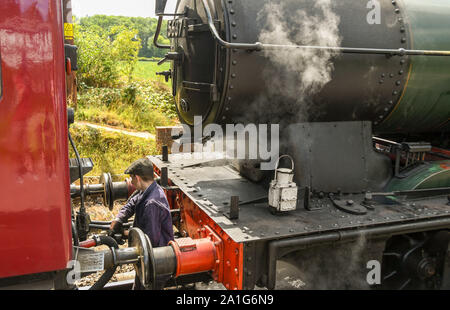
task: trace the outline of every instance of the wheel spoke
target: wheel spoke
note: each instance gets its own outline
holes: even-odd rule
[[[411,246],[415,244],[416,243],[415,241],[411,236],[407,235],[400,235],[407,240],[408,240],[408,241]]]
[[[383,256],[390,256],[398,258],[401,258],[401,254],[393,252],[387,252],[383,253]]]
[[[401,290],[405,289],[405,287],[409,285],[412,280],[410,279],[406,280],[408,281],[404,281],[406,282],[398,289]]]
[[[383,281],[385,281],[391,278],[397,274],[398,272],[395,270],[393,271],[387,275],[383,278]]]

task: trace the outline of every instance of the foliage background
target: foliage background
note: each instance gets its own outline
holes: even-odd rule
[[[169,70],[169,62],[160,67],[156,63],[166,51],[153,48],[153,35],[156,28],[156,19],[97,15],[82,18],[75,23],[74,32],[75,44],[78,48],[78,62],[77,81],[78,87],[77,102],[68,103],[75,109],[76,121],[84,121],[131,131],[146,131],[154,134],[157,126],[170,126],[177,124],[175,107],[169,84],[165,83],[164,79],[156,76],[156,72]],[[82,156],[92,158],[96,166],[90,174],[97,175],[103,172],[121,173],[133,161],[144,156],[158,153],[155,141],[108,132],[79,125],[71,127],[71,132]],[[161,43],[170,44],[163,35]],[[72,149],[70,156],[74,157]]]
[[[83,17],[79,19],[78,24],[85,28],[95,28],[100,29],[104,33],[110,33],[113,28],[118,26],[122,26],[128,29],[135,29],[137,32],[137,36],[142,43],[138,56],[141,57],[151,58],[153,57],[160,58],[164,57],[166,51],[156,48],[153,44],[153,38],[156,30],[157,22],[157,18],[152,18],[116,16],[97,15],[93,16]],[[160,38],[159,39],[159,43],[164,44],[170,44],[170,42],[167,38],[166,32],[167,28],[167,21],[164,20],[162,25]]]

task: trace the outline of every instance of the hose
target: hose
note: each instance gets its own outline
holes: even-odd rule
[[[114,274],[117,268],[117,265],[114,265],[114,266],[106,270],[102,276],[99,279],[90,289],[91,290],[99,290],[101,289],[107,284]],[[95,240],[97,244],[95,245],[106,245],[112,249],[114,257],[114,251],[112,248],[117,249],[119,248],[117,243],[112,237],[106,236],[95,236],[93,239]]]
[[[86,227],[86,217],[85,200],[84,183],[83,179],[82,162],[78,151],[74,143],[70,133],[70,126],[68,132],[68,137],[71,145],[75,153],[77,162],[78,164],[78,168],[80,180],[80,206],[79,217],[80,221],[79,222],[77,221],[80,228],[81,238],[81,240],[85,240],[86,238],[87,231],[89,230],[89,227]]]
[[[72,237],[74,241],[74,246],[79,246],[79,241],[78,234],[75,223],[73,222],[75,221],[71,221],[72,227]]]
[[[76,147],[74,143],[69,130],[68,133],[68,137],[72,147],[75,153],[78,165],[80,180],[80,201],[81,199],[80,213],[85,212],[84,201],[85,201],[83,176],[82,169],[82,164],[80,156]]]

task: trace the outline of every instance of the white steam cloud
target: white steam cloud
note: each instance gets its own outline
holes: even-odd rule
[[[334,67],[332,59],[337,54],[329,51],[306,49],[289,49],[264,49],[264,56],[274,65],[265,70],[266,80],[269,84],[268,91],[271,96],[281,96],[290,100],[294,99],[297,104],[295,113],[299,114],[297,121],[304,121],[307,117],[306,113],[317,112],[307,108],[304,101],[316,94],[331,80]],[[294,13],[289,10],[289,1],[269,1],[258,14],[258,21],[262,23],[263,27],[258,40],[263,43],[282,45],[309,45],[335,47],[340,46],[342,39],[339,34],[340,17],[333,12],[331,0],[317,0],[311,3],[313,14],[309,11],[298,9]],[[286,107],[288,113],[293,113],[292,106]]]

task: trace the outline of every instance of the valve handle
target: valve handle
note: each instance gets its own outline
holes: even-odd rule
[[[164,76],[166,82],[167,82],[170,80],[168,79],[172,77],[172,72],[170,69],[169,71],[157,72],[156,73],[157,76]]]

